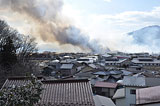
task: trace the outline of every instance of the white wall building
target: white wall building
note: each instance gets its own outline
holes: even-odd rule
[[[136,106],[136,89],[148,87],[160,85],[160,78],[149,78],[143,77],[129,76],[125,76],[123,80],[119,81],[121,80],[117,81],[122,85],[124,86],[124,88],[118,89],[113,97],[114,101],[115,99],[116,106]]]
[[[135,65],[148,66],[160,66],[160,60],[155,59],[151,58],[134,58],[131,62]]]

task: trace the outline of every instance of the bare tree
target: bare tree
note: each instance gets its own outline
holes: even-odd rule
[[[22,62],[23,62],[29,58],[30,54],[31,54],[37,51],[35,40],[35,39],[28,35],[27,36],[22,34],[20,34],[15,30],[8,25],[5,21],[0,20],[0,50],[2,50],[4,46],[5,44],[6,46],[8,36],[13,42],[14,47],[16,51],[17,59]]]
[[[33,72],[33,66],[35,69],[35,65],[37,65],[29,60],[30,55],[36,52],[37,52],[36,43],[35,44],[35,39],[28,35],[27,36],[19,33],[8,25],[5,21],[1,20],[0,21],[0,69],[1,67],[0,71],[6,72],[3,74],[7,74],[4,76],[10,75],[14,75],[20,73],[21,70],[21,73],[25,74],[25,73],[30,71]]]

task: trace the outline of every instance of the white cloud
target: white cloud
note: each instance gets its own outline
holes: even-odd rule
[[[103,15],[96,14],[92,14],[84,15],[83,12],[75,12],[80,10],[77,10],[73,9],[76,14],[76,17],[74,13],[73,15],[69,14],[69,17],[74,19],[76,25],[80,27],[87,32],[90,37],[96,39],[100,40],[103,45],[106,45],[113,50],[127,51],[130,52],[136,51],[138,52],[142,51],[147,51],[151,52],[152,50],[153,49],[146,46],[141,46],[130,43],[134,40],[132,39],[134,38],[128,37],[127,33],[147,26],[154,25],[160,25],[160,7],[156,7],[152,9],[154,10],[148,11],[128,11],[117,14],[112,15],[108,14],[101,14]],[[70,10],[72,10],[71,7]]]

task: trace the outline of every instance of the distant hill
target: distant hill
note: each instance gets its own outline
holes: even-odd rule
[[[154,26],[148,26],[132,32],[128,33],[128,35],[133,37],[133,42],[139,45],[144,45],[149,46],[156,47],[160,46],[160,26],[156,25],[152,25]]]

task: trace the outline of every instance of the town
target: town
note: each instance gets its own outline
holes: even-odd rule
[[[160,23],[160,0],[0,0],[0,106],[160,106]]]
[[[46,52],[48,51],[41,53],[33,53],[31,56],[31,60],[38,63],[40,79],[43,83],[45,90],[42,94],[41,102],[44,103],[50,102],[54,106],[86,106],[160,106],[160,94],[159,90],[160,86],[160,58],[158,54],[140,53],[133,53],[113,52],[109,52],[104,54],[82,53],[66,53]],[[24,83],[24,77],[11,77],[3,84],[2,88],[13,84],[18,85]]]

